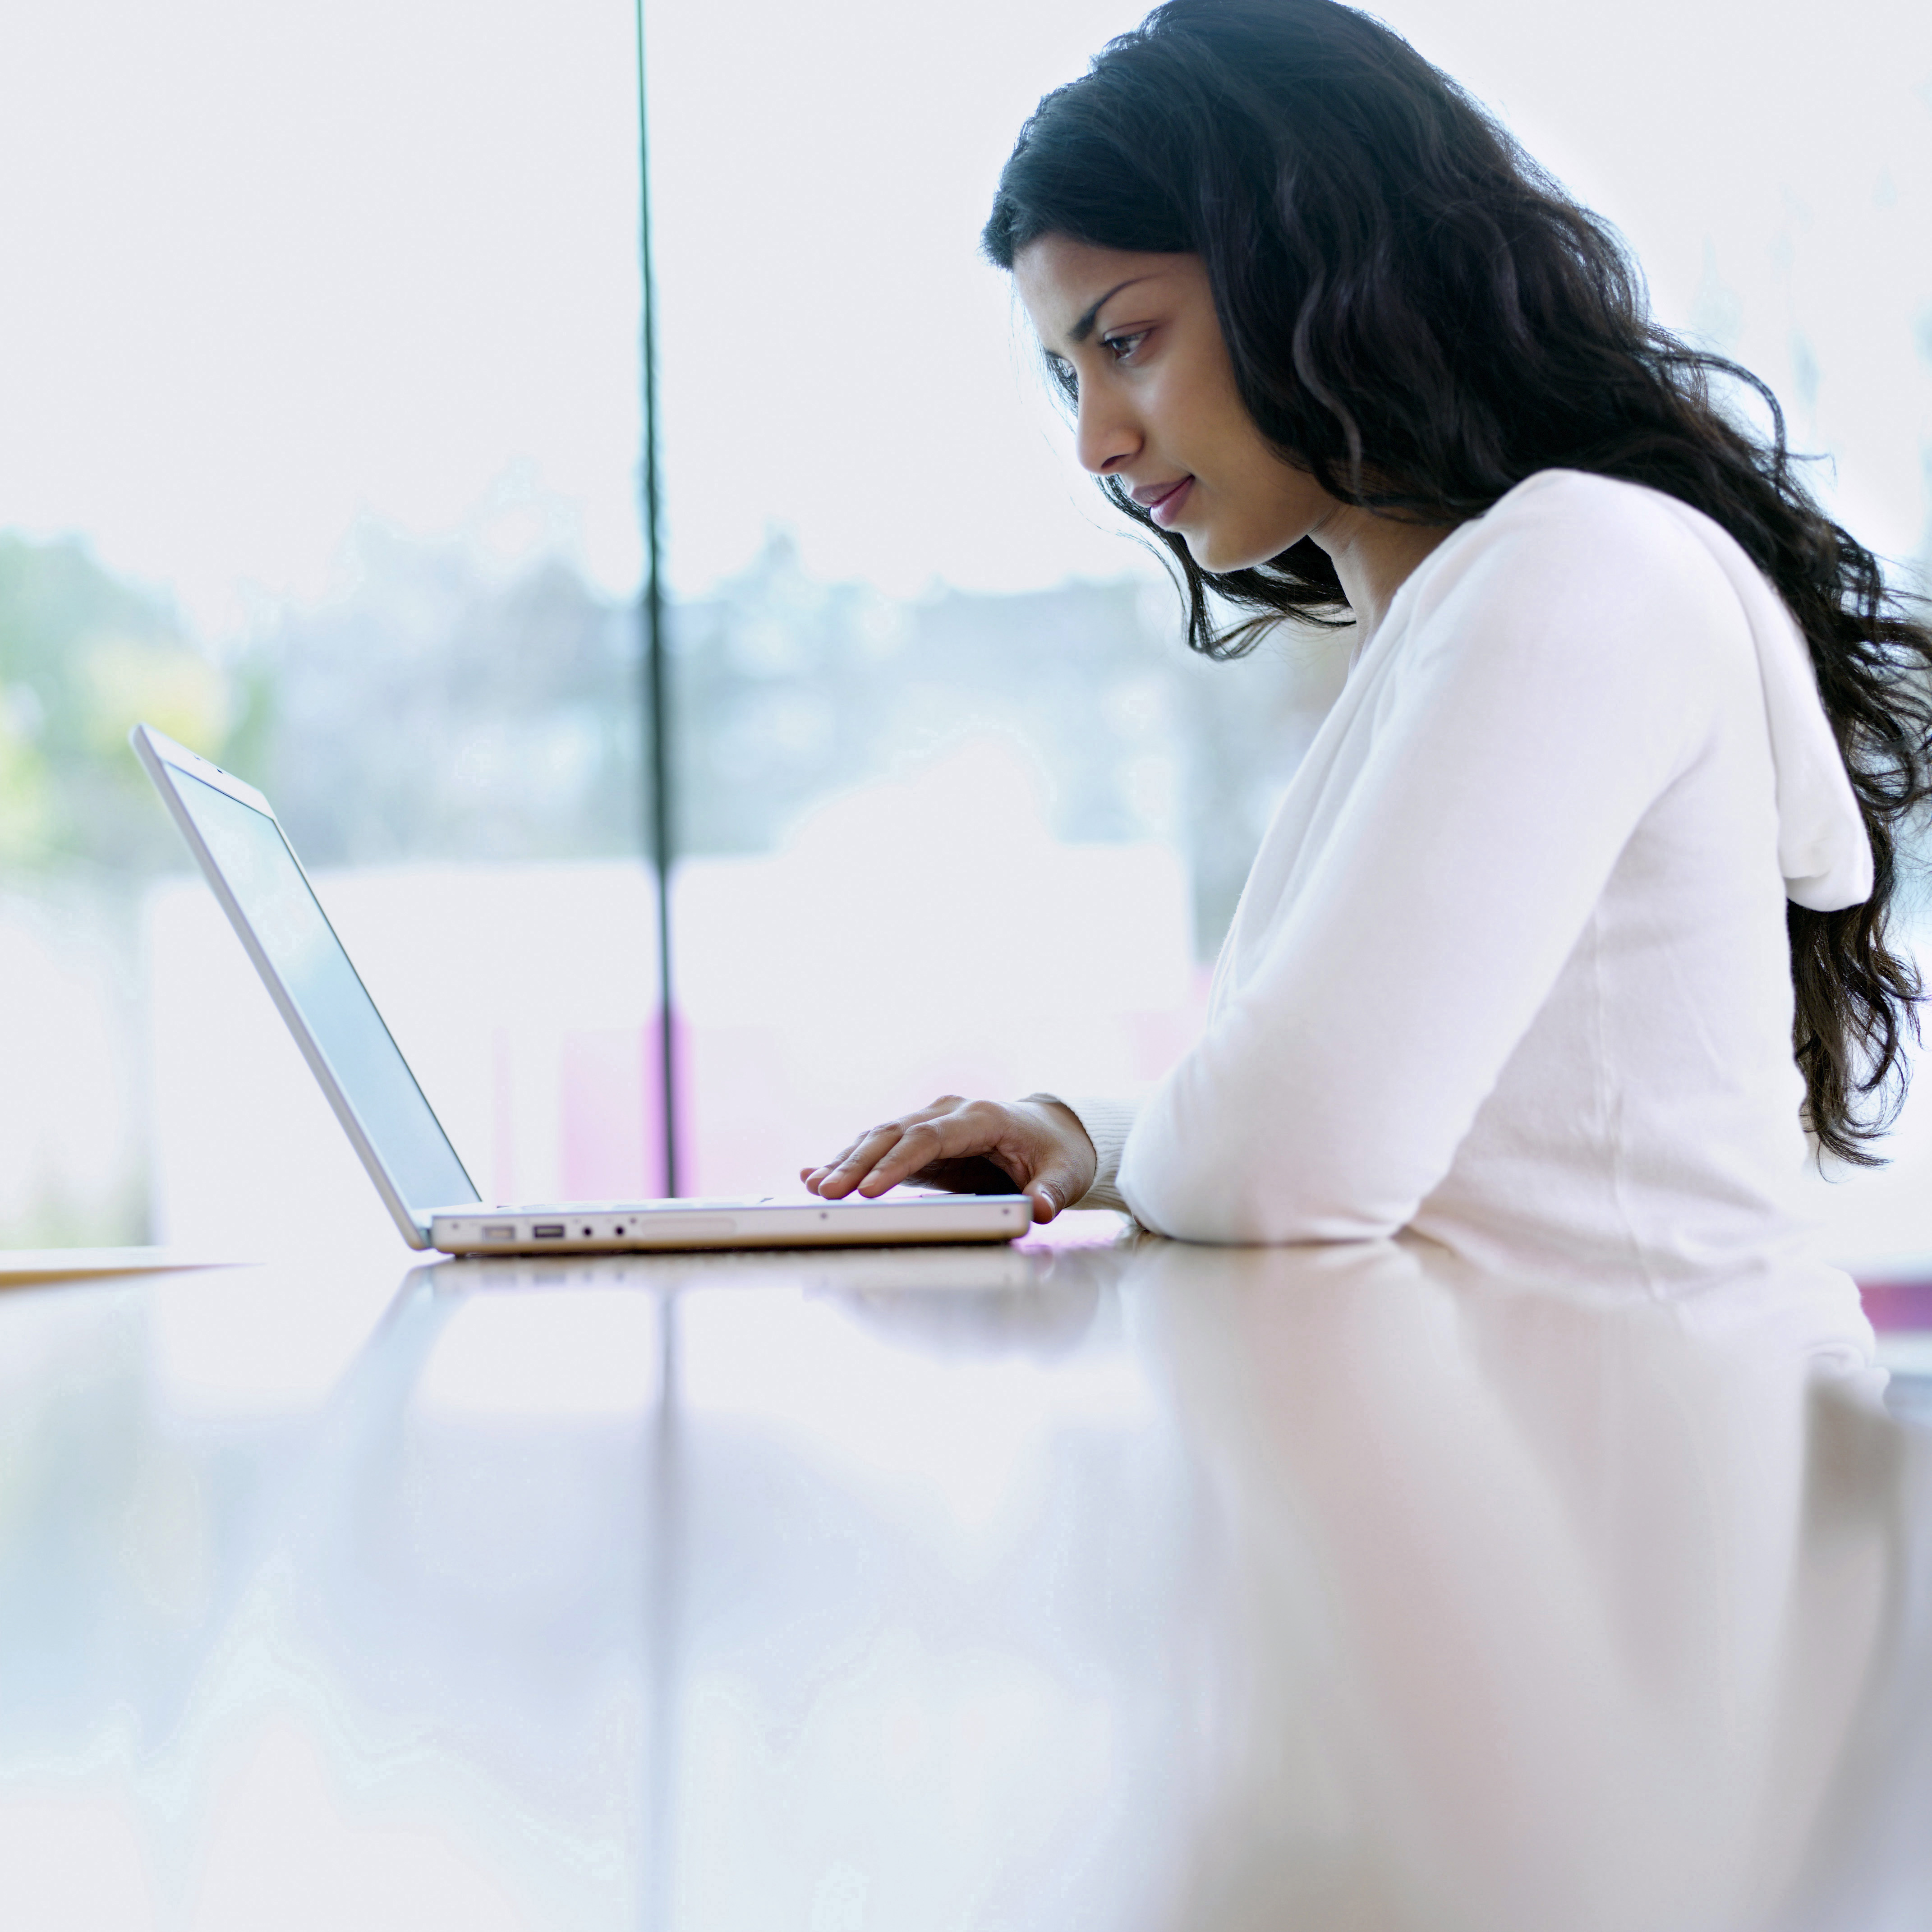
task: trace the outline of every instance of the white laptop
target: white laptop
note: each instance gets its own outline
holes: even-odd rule
[[[130,742],[160,793],[404,1237],[412,1248],[462,1254],[1011,1241],[1030,1228],[1031,1204],[1024,1195],[914,1196],[877,1201],[669,1199],[512,1205],[484,1204],[334,932],[267,800],[256,790],[144,724],[130,733]]]

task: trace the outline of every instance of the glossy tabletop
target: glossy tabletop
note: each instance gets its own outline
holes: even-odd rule
[[[1932,1924],[1932,1438],[1888,1418],[1874,1376],[1828,1345],[1845,1285],[1796,1270],[1659,1306],[1567,1284],[1478,1280],[1424,1244],[1220,1251],[1120,1238],[1112,1216],[1082,1216],[1051,1247],[428,1264],[382,1254],[9,1288],[0,1308],[0,1918],[33,1928],[677,1928],[677,1932],[920,1932],[976,1927],[1133,1932],[1900,1928]]]

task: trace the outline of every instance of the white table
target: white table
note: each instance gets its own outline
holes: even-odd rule
[[[1840,1384],[1816,1382],[1765,1285],[1684,1310],[1604,1304],[1584,1287],[1474,1282],[1410,1245],[1294,1252],[1122,1244],[1100,1216],[1090,1246],[429,1266],[369,1256],[10,1288],[0,1300],[0,1917],[23,1928],[747,1932],[1412,1928],[1422,1932],[1902,1927],[1932,1923],[1932,1536],[1927,1442]]]

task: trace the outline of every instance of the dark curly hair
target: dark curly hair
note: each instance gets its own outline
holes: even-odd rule
[[[1559,466],[1650,485],[1696,507],[1727,530],[1779,592],[1802,632],[1872,844],[1876,884],[1865,904],[1828,913],[1787,907],[1796,1005],[1794,1052],[1807,1084],[1808,1124],[1824,1149],[1864,1165],[1902,1100],[1921,986],[1912,963],[1887,944],[1903,831],[1932,791],[1932,633],[1887,586],[1877,560],[1826,516],[1794,471],[1776,399],[1749,371],[1682,342],[1652,320],[1640,274],[1610,226],[1569,199],[1468,96],[1388,28],[1332,0],[1168,0],[1035,110],[1004,168],[982,245],[1000,267],[1048,233],[1121,251],[1192,253],[1203,260],[1240,396],[1273,447],[1342,502],[1437,526],[1478,516],[1530,474]],[[1238,656],[1282,619],[1346,622],[1341,584],[1326,553],[1306,538],[1262,566],[1210,575],[1110,477],[1102,489],[1169,552],[1187,598],[1189,644],[1210,657]],[[1770,411],[1771,435],[1760,438],[1713,400],[1713,379],[1748,387]]]

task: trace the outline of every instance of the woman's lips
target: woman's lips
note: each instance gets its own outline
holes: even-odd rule
[[[1190,475],[1169,485],[1160,486],[1144,494],[1138,490],[1133,493],[1136,501],[1146,508],[1154,522],[1162,529],[1173,526],[1190,492],[1194,478]]]

